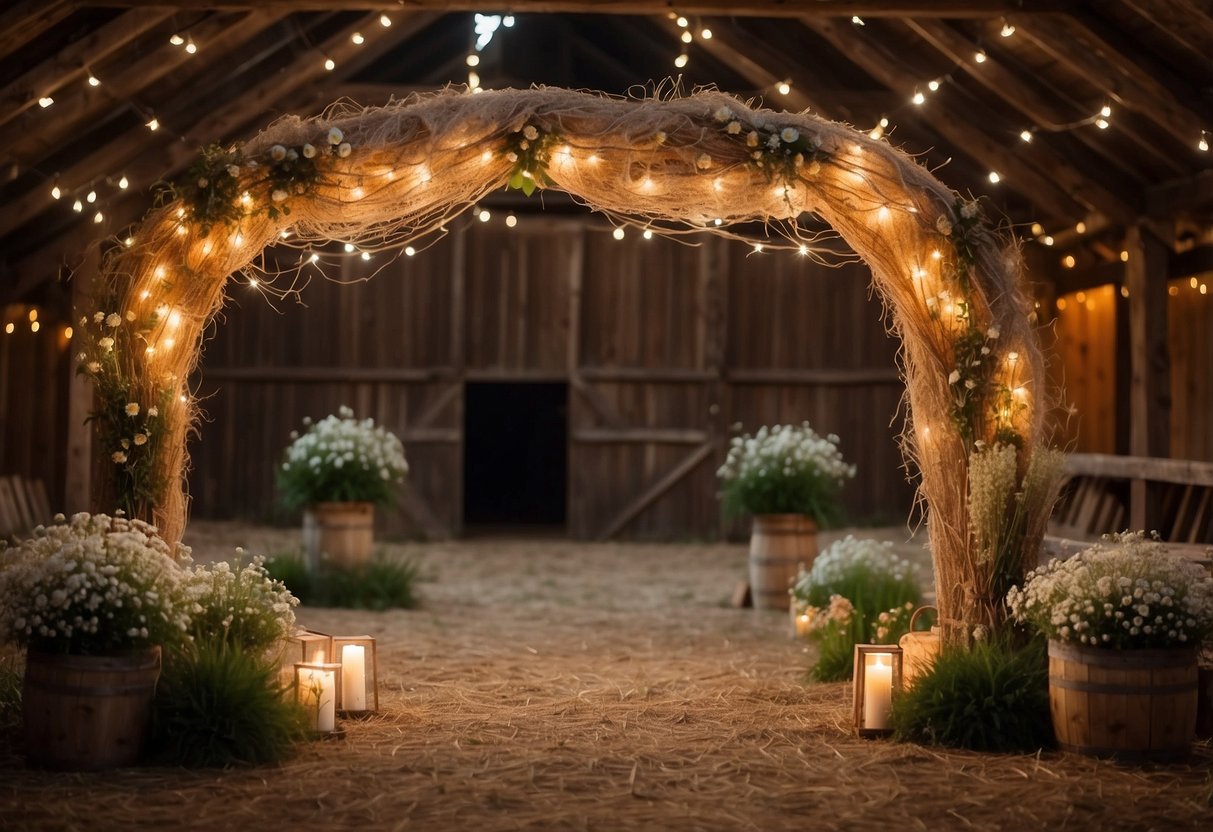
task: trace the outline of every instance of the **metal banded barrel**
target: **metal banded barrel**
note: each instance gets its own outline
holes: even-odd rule
[[[303,515],[303,539],[309,565],[313,570],[323,562],[343,566],[357,565],[369,561],[374,547],[374,504],[369,502],[324,502],[308,506]]]
[[[817,554],[816,525],[809,517],[797,514],[754,515],[750,545],[749,569],[752,598],[755,609],[787,610],[790,602],[789,587],[796,575],[800,564],[810,567]]]

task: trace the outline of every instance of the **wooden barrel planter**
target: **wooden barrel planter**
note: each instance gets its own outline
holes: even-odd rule
[[[817,554],[816,525],[809,517],[797,514],[754,515],[750,545],[749,571],[753,604],[756,609],[770,609],[787,610],[790,604],[789,587],[796,575],[800,563],[809,568]]]
[[[1188,649],[1119,650],[1077,646],[1050,641],[1048,649],[1050,706],[1055,734],[1062,749],[1091,755],[1133,761],[1168,761],[1182,759],[1189,754],[1195,730],[1197,703],[1197,671],[1196,650]]]
[[[306,509],[303,516],[303,537],[309,565],[315,570],[323,562],[344,566],[361,564],[370,560],[374,545],[374,504],[369,502],[326,502],[313,504]]]
[[[26,758],[29,765],[60,770],[98,770],[132,765],[138,761],[151,719],[153,700],[161,666],[161,649],[157,646],[141,652],[115,656],[78,656],[30,652],[27,659],[22,698]]]

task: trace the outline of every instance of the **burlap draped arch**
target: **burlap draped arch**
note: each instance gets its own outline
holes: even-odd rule
[[[89,311],[123,318],[110,332],[98,318],[93,348],[110,359],[97,373],[114,436],[126,436],[122,399],[156,415],[156,433],[147,441],[106,450],[142,478],[143,506],[170,541],[181,537],[186,519],[186,441],[195,410],[186,381],[199,358],[204,328],[223,304],[225,282],[288,233],[292,244],[337,240],[399,245],[422,238],[522,172],[531,134],[547,142],[542,170],[524,171],[545,185],[568,191],[593,208],[628,220],[726,233],[737,222],[778,220],[789,234],[791,254],[801,245],[794,218],[809,211],[823,218],[867,262],[899,336],[912,420],[904,434],[906,452],[921,471],[921,493],[928,507],[941,615],[968,624],[984,620],[977,563],[973,563],[965,498],[968,451],[974,440],[992,440],[1001,418],[994,384],[965,392],[959,379],[957,339],[983,331],[992,374],[1014,386],[1018,399],[1002,416],[1030,453],[1042,435],[1043,366],[1016,248],[987,229],[974,209],[907,156],[881,140],[811,115],[758,110],[717,92],[670,100],[623,100],[555,88],[468,94],[452,90],[371,109],[336,107],[317,120],[281,119],[241,149],[244,160],[230,169],[240,204],[234,220],[205,228],[196,203],[176,199],[155,209],[104,265],[112,307]],[[281,153],[321,152],[323,175],[305,188],[275,187],[265,176]],[[795,163],[774,164],[768,151],[793,136],[806,151]],[[959,402],[968,395],[969,421],[958,418]],[[329,142],[331,128],[340,130],[340,143]]]

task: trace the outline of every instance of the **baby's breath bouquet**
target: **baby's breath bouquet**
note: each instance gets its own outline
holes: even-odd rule
[[[133,651],[176,642],[184,637],[190,622],[187,605],[180,602],[189,548],[169,545],[147,524],[139,520],[81,513],[48,527],[38,527],[32,537],[0,554],[0,638],[37,651],[73,655],[99,655]]]
[[[855,466],[846,463],[838,447],[839,437],[833,434],[823,437],[817,434],[806,421],[799,425],[778,425],[760,428],[755,435],[744,434],[733,439],[725,462],[718,471],[726,511],[732,515],[747,512],[753,514],[804,514],[821,524],[834,520],[838,513],[838,496],[844,482],[855,475]]]
[[[195,641],[203,641],[254,653],[263,652],[273,647],[293,631],[295,620],[294,608],[300,603],[283,583],[270,575],[264,565],[264,557],[257,556],[245,563],[245,550],[237,548],[237,561],[234,565],[226,561],[195,567],[186,577],[184,595],[193,607],[190,634]]]
[[[1034,626],[1049,639],[1082,645],[1118,649],[1172,648],[1195,647],[1213,631],[1213,579],[1203,566],[1167,552],[1166,545],[1137,532],[1107,536],[1104,541],[1066,560],[1055,560],[1028,575],[1023,588],[1011,588],[1006,601],[1016,619]]]
[[[342,406],[337,413],[314,423],[309,419],[303,420],[307,430],[301,435],[294,431],[278,476],[278,484],[286,506],[297,508],[321,502],[387,502],[408,471],[402,443],[395,435],[381,427],[376,427],[372,419],[356,420],[350,407]]]

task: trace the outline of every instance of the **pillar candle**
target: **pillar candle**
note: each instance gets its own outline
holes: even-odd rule
[[[891,656],[886,653],[872,653],[865,657],[866,667],[864,684],[863,729],[888,729],[892,700],[892,674],[893,670]]]
[[[308,667],[303,669],[299,675],[300,688],[299,692],[300,700],[312,716],[313,730],[321,732],[331,732],[335,730],[335,708],[336,670]]]
[[[365,711],[367,707],[365,669],[365,646],[347,644],[342,647],[342,709],[346,711]]]

